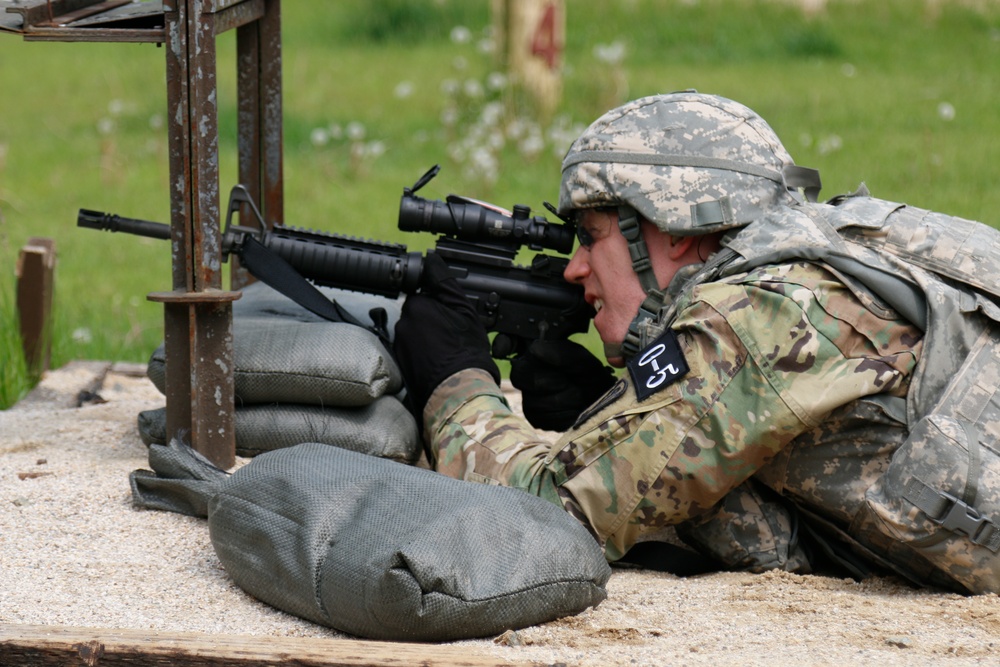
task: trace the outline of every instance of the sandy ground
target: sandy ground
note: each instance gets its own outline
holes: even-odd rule
[[[33,394],[0,416],[0,622],[6,635],[17,634],[12,625],[56,625],[261,636],[350,638],[275,610],[249,597],[232,583],[214,555],[204,520],[132,508],[127,476],[131,470],[146,467],[146,450],[136,433],[136,413],[163,405],[163,399],[138,367],[92,363],[74,363],[49,374]],[[1000,652],[1000,597],[969,597],[913,590],[892,580],[854,581],[776,573],[761,575],[724,573],[686,579],[645,571],[616,570],[609,583],[607,601],[577,616],[483,640],[456,642],[468,654],[501,661],[580,665],[836,665],[998,664]],[[95,390],[102,401],[75,405],[81,389]]]

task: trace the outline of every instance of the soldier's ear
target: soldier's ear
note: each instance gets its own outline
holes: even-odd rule
[[[678,260],[686,254],[694,249],[698,237],[690,236],[679,236],[668,235],[666,247],[668,256],[672,261]]]

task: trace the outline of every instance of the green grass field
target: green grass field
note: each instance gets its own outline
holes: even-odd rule
[[[553,121],[541,125],[503,88],[494,60],[483,47],[491,17],[487,0],[343,0],[335,3],[283,2],[283,51],[286,223],[407,244],[422,251],[434,240],[395,229],[399,193],[434,163],[442,164],[442,174],[420,194],[438,198],[454,192],[506,205],[523,202],[538,211],[557,196],[560,158],[570,138],[606,109],[638,96],[687,88],[729,96],[752,107],[769,120],[799,164],[821,169],[827,197],[866,182],[875,195],[1000,225],[996,159],[1000,152],[1000,2],[920,2],[913,0],[831,0],[823,14],[810,18],[791,3],[742,0],[626,0],[603,3],[568,0],[563,101]],[[58,246],[53,366],[78,358],[143,361],[162,339],[162,312],[145,295],[170,288],[170,251],[164,242],[76,229],[76,211],[81,207],[167,222],[169,213],[164,50],[151,45],[31,43],[0,33],[0,268],[0,408],[13,402],[27,389],[13,320],[14,266],[18,250],[30,236],[52,236]],[[221,191],[224,198],[236,180],[235,35],[228,32],[219,41]]]

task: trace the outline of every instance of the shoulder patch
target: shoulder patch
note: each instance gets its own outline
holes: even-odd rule
[[[676,333],[668,328],[665,332],[627,362],[627,366],[635,387],[638,399],[643,400],[683,377],[690,371],[678,341]]]

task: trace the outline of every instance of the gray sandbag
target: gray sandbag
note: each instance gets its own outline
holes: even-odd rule
[[[291,403],[348,407],[366,405],[382,395],[398,393],[402,387],[402,377],[397,365],[373,333],[356,326],[344,323],[322,322],[307,323],[276,320],[233,320],[235,401],[237,405],[264,403]],[[163,344],[153,352],[146,373],[157,388],[165,394],[165,350]]]
[[[255,598],[300,617],[360,637],[383,640],[444,641],[489,636],[580,612],[603,601],[610,570],[598,545],[584,527],[561,508],[519,490],[456,480],[430,471],[315,443],[308,443],[260,455],[220,483],[214,476],[201,487],[213,495],[205,502],[211,541],[224,568],[238,585]],[[135,504],[163,508],[166,480],[157,474],[158,488],[148,486],[151,473],[132,473]],[[190,479],[182,479],[181,493],[190,494]],[[197,505],[185,496],[180,507]],[[193,466],[181,466],[184,475]]]
[[[234,302],[232,307],[234,320],[257,318],[275,318],[303,322],[322,322],[327,321],[299,305],[281,293],[261,282],[256,282],[243,288],[241,298]],[[357,319],[367,325],[370,321],[369,311],[378,307],[384,311],[387,319],[387,332],[391,338],[404,301],[402,297],[395,299],[334,288],[318,286],[317,288],[329,298],[333,299]]]
[[[429,471],[312,443],[262,455],[236,473],[209,502],[209,531],[214,548],[230,576],[250,594],[281,609],[351,634],[376,639],[437,641],[490,635],[578,612],[603,600],[610,570],[594,538],[564,510],[519,490],[460,481]]]
[[[287,403],[349,407],[367,405],[380,396],[398,393],[402,388],[402,376],[394,360],[372,332],[354,325],[330,322],[313,314],[263,283],[255,283],[242,290],[243,296],[233,304],[234,381],[236,404]],[[369,309],[380,308],[386,312],[388,331],[392,331],[400,311],[399,301],[372,295],[322,288],[323,292],[343,305],[361,321],[366,321]],[[163,344],[153,352],[148,364],[147,375],[161,392],[165,393],[165,352]]]
[[[167,445],[154,444],[149,448],[149,463],[152,470],[134,470],[129,477],[134,505],[148,509],[168,511],[199,517],[207,517],[209,500],[218,492],[229,479],[229,475],[186,444],[174,439]]]
[[[338,408],[309,405],[286,404],[247,405],[237,407],[234,413],[236,455],[244,457],[252,457],[265,452],[292,446],[305,442],[314,442],[336,446],[366,454],[408,463],[414,463],[421,455],[422,447],[415,419],[399,400],[392,396],[383,396],[366,406],[351,408]],[[166,408],[141,411],[137,419],[140,438],[146,445],[166,443]]]

